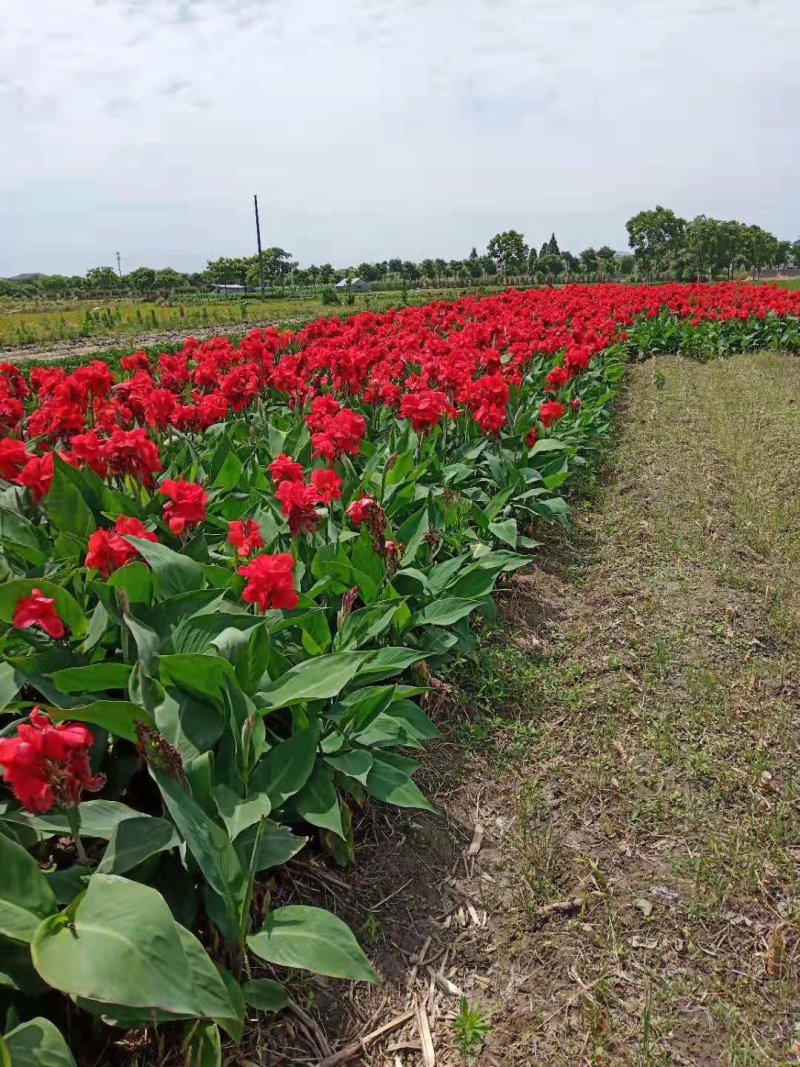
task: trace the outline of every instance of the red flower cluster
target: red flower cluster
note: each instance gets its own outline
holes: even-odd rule
[[[421,434],[448,419],[472,419],[486,435],[499,433],[507,423],[509,401],[523,381],[544,393],[566,391],[592,358],[627,331],[638,317],[655,317],[662,311],[695,324],[711,320],[735,322],[800,315],[800,291],[727,283],[716,285],[569,285],[559,289],[512,290],[487,298],[473,296],[382,313],[365,312],[343,320],[336,317],[318,319],[295,333],[274,328],[253,331],[236,344],[221,336],[201,342],[189,337],[180,351],[152,359],[142,352],[122,358],[122,378],[117,381],[105,363],[96,361],[69,373],[58,367],[35,368],[26,376],[10,364],[0,364],[0,478],[28,488],[37,504],[50,490],[54,452],[78,468],[89,468],[102,478],[123,480],[129,477],[149,487],[162,467],[154,435],[174,428],[185,433],[201,433],[228,416],[264,399],[305,410],[314,455],[330,462],[359,452],[366,432],[365,416],[341,405],[345,396],[365,409],[388,405]],[[200,493],[173,501],[169,522],[183,531],[200,520]],[[283,455],[270,466],[275,482],[304,482],[300,465]],[[533,361],[540,361],[539,381],[529,382]],[[306,523],[312,521],[307,506],[294,506]],[[566,406],[576,397],[560,396]]]
[[[290,610],[296,607],[299,599],[293,583],[293,572],[294,560],[290,553],[271,554],[265,554],[255,557],[252,561],[237,569],[237,573],[248,580],[241,597],[245,602],[256,604],[263,613],[270,608]]]
[[[163,506],[163,516],[173,534],[181,537],[190,528],[203,522],[205,518],[208,495],[200,485],[180,479],[175,480],[167,479],[160,484],[158,494],[169,496],[169,501]]]
[[[540,406],[538,416],[544,427],[548,428],[552,426],[554,422],[563,417],[567,409],[560,401],[544,401]]]
[[[312,434],[313,455],[332,462],[344,453],[355,455],[359,453],[366,430],[366,422],[364,418],[347,409],[343,409],[328,417],[321,424],[322,428]]]
[[[258,523],[250,519],[230,521],[229,526],[228,541],[236,550],[236,554],[241,558],[246,558],[259,548],[266,547]]]
[[[22,805],[31,812],[45,813],[54,806],[73,807],[78,804],[83,791],[96,792],[106,783],[103,775],[92,775],[89,763],[89,751],[93,742],[90,730],[81,724],[53,724],[47,715],[35,707],[29,715],[29,723],[20,724],[14,737],[0,739],[0,764],[5,782]]]
[[[138,554],[137,549],[123,538],[131,536],[157,543],[157,536],[145,528],[141,521],[132,517],[118,516],[113,531],[98,530],[91,534],[88,540],[88,551],[84,561],[86,567],[97,571],[103,579],[107,579],[111,573],[132,561]]]
[[[282,452],[269,466],[270,473],[276,485],[275,497],[280,504],[282,513],[287,520],[291,536],[314,532],[320,520],[316,504],[329,504],[341,497],[341,479],[333,468],[319,469],[312,472],[309,484],[305,484],[303,466]],[[316,416],[312,410],[311,419],[322,417],[318,411]],[[317,400],[327,400],[330,398],[321,397]]]

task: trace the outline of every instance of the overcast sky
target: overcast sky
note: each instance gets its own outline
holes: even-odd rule
[[[625,247],[624,221],[639,209],[662,203],[687,216],[703,213],[755,222],[790,240],[800,236],[800,0],[341,0],[5,0],[0,5],[0,276],[29,271],[80,273],[122,255],[123,271],[142,264],[200,270],[208,258],[253,252],[252,193],[259,193],[264,244],[286,247],[302,264],[466,254],[500,229],[518,228],[537,246],[555,230],[562,247],[576,251],[590,244]]]

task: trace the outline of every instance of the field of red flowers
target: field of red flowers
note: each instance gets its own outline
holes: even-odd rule
[[[565,519],[570,509],[561,493],[602,442],[627,358],[678,350],[701,360],[753,348],[800,349],[800,293],[766,287],[729,285],[601,286],[525,291],[311,323],[299,332],[257,331],[240,340],[187,341],[178,351],[124,356],[118,376],[101,360],[72,371],[0,364],[0,618],[3,622],[0,839],[4,878],[0,890],[0,1000],[12,1021],[3,1049],[75,1063],[58,1027],[83,1051],[105,1045],[104,1026],[159,1029],[194,1062],[221,1063],[221,1030],[238,1041],[248,1013],[285,1007],[287,967],[356,981],[377,978],[350,930],[330,912],[301,905],[271,908],[257,881],[308,847],[344,868],[352,862],[358,813],[369,803],[430,807],[412,778],[419,765],[413,754],[439,733],[418,702],[437,667],[473,652],[470,617],[493,617],[492,589],[530,558],[541,522]]]

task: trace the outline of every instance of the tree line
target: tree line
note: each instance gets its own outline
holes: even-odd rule
[[[202,272],[182,273],[170,268],[157,269],[141,266],[123,275],[108,266],[91,268],[84,276],[32,275],[0,280],[0,296],[72,296],[110,294],[133,294],[144,297],[183,291],[204,291],[212,285],[281,288],[315,288],[328,286],[343,278],[359,277],[378,288],[382,285],[493,283],[508,280],[547,283],[566,281],[647,280],[669,279],[682,281],[737,277],[750,273],[755,279],[767,268],[800,267],[800,241],[781,240],[758,226],[700,215],[689,221],[658,205],[654,209],[641,211],[626,222],[631,253],[621,253],[608,246],[589,247],[576,254],[561,248],[554,233],[538,248],[513,228],[492,236],[483,255],[475,247],[462,259],[426,258],[418,262],[396,258],[337,269],[329,263],[301,267],[288,251],[278,247],[265,249],[260,263],[258,256],[224,257],[209,261]]]

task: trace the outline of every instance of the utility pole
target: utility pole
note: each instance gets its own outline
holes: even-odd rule
[[[263,259],[260,230],[259,212],[258,205],[257,195],[254,194],[254,204],[256,228],[259,266],[259,274],[262,299],[264,299],[264,284]]]
[[[121,280],[122,278],[120,252],[117,250],[116,255],[118,270],[118,274]]]

